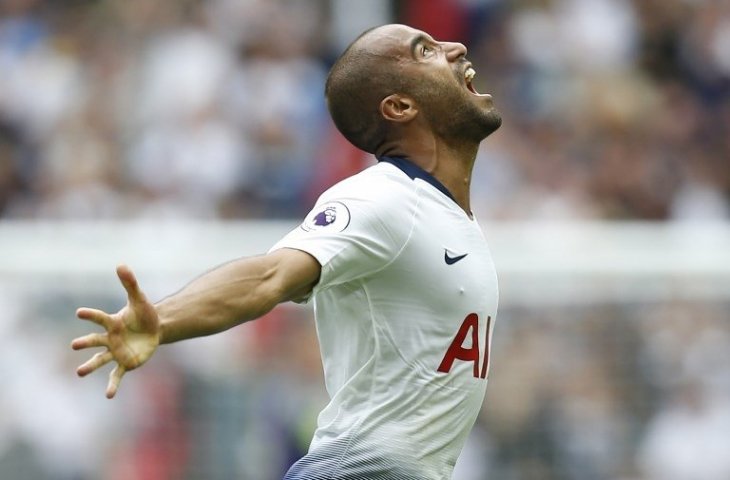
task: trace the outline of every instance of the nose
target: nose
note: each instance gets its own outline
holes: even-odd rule
[[[467,48],[462,43],[456,42],[442,42],[442,47],[446,53],[447,58],[449,61],[453,61],[457,60],[462,57],[466,56],[467,52]]]

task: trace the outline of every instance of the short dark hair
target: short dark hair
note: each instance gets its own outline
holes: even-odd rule
[[[367,152],[374,154],[378,148],[386,139],[388,124],[381,116],[379,108],[381,100],[392,93],[405,92],[407,85],[405,79],[398,74],[397,59],[371,52],[359,45],[361,39],[374,29],[366,31],[353,41],[331,68],[325,86],[325,94],[329,111],[336,127],[353,145]]]

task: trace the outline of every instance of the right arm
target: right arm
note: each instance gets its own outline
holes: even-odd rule
[[[110,376],[106,394],[109,399],[114,396],[124,373],[142,365],[151,357],[158,345],[221,332],[239,324],[260,317],[282,302],[300,299],[309,294],[319,278],[321,268],[316,259],[307,253],[297,250],[284,248],[262,256],[240,259],[223,265],[197,278],[177,293],[154,305],[147,300],[131,270],[125,266],[118,266],[117,274],[128,295],[127,305],[114,315],[99,310],[87,308],[78,308],[77,317],[100,324],[107,332],[89,334],[74,340],[71,345],[75,350],[93,347],[105,347],[104,351],[98,353],[76,370],[80,376],[85,376],[113,360],[117,363]]]
[[[309,294],[319,278],[320,264],[310,255],[299,250],[281,249],[266,255],[237,260],[223,265],[197,278],[179,292],[154,305],[160,320],[160,343],[170,343],[190,338],[214,334],[266,314],[278,304],[286,301],[300,299]]]

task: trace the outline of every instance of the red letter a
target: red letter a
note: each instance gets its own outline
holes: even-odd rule
[[[479,378],[479,354],[478,331],[478,316],[474,313],[470,313],[465,319],[451,344],[448,349],[437,371],[447,373],[451,370],[453,363],[456,359],[473,362],[473,376]],[[466,349],[462,346],[467,335],[471,329],[472,339],[472,343],[471,348]]]

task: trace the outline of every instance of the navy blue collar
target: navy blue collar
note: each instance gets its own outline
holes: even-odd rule
[[[443,184],[432,175],[413,163],[402,157],[391,157],[383,156],[377,158],[379,162],[387,162],[397,167],[412,179],[420,178],[432,185],[448,197],[453,201],[456,202],[453,196]]]

